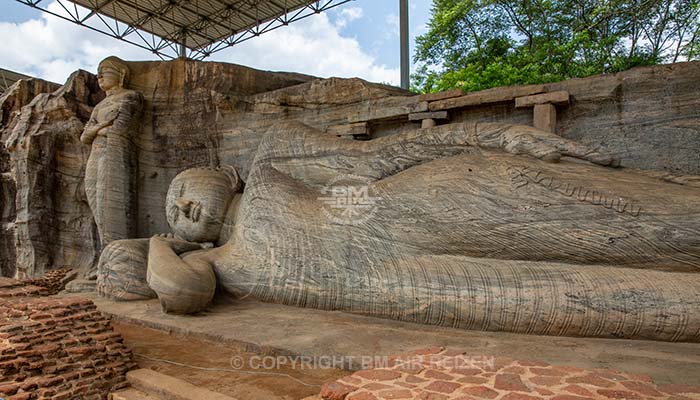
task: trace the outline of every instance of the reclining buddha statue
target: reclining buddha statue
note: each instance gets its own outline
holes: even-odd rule
[[[335,138],[298,122],[275,125],[262,139],[244,186],[231,168],[187,170],[174,178],[167,196],[166,213],[174,235],[114,242],[105,250],[100,261],[97,286],[100,293],[118,299],[158,297],[165,312],[193,313],[208,307],[217,287],[237,298],[247,297],[294,306],[343,311],[412,322],[461,328],[549,335],[636,338],[676,341],[699,341],[700,333],[700,188],[667,181],[618,166],[614,159],[577,143],[531,127],[492,123],[463,123],[443,125],[366,141],[351,141]],[[207,241],[220,247],[203,246]]]

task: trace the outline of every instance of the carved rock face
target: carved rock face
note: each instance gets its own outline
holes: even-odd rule
[[[109,68],[101,68],[98,74],[98,82],[101,89],[105,91],[108,91],[112,89],[121,85],[120,80],[120,76],[118,72],[113,69]]]
[[[172,182],[167,193],[166,204],[167,222],[174,233],[187,241],[196,242],[217,242],[230,204],[236,190],[235,184],[224,172],[215,169],[201,168],[195,168],[183,172],[176,176]]]

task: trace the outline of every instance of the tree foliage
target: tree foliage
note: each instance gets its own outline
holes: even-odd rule
[[[418,37],[415,58],[420,66],[413,78],[415,90],[422,92],[438,91],[457,87],[470,92],[496,86],[551,82],[574,77],[583,77],[600,73],[621,71],[635,66],[700,59],[700,0],[433,0],[432,14],[427,33]]]

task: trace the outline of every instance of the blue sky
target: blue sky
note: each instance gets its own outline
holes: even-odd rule
[[[399,71],[398,0],[355,0],[323,13],[303,20],[214,54],[209,60],[232,62],[260,69],[291,71],[326,77],[334,76],[347,77],[357,76],[372,81],[399,84]],[[152,55],[146,51],[30,8],[13,0],[0,0],[0,67],[63,83],[69,73],[80,68],[95,72],[97,62],[109,55],[116,55],[129,60],[153,59]],[[410,27],[412,54],[416,36],[424,33],[430,16],[431,0],[410,0]],[[51,0],[44,0],[58,12],[59,6]]]

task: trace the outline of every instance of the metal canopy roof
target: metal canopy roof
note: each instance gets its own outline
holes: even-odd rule
[[[354,0],[325,0],[319,1],[297,0],[56,0],[62,8],[61,12],[50,11],[46,7],[50,0],[16,0],[21,3],[41,10],[78,24],[149,50],[163,58],[173,58],[187,53],[189,58],[202,59],[213,53],[293,22]]]

